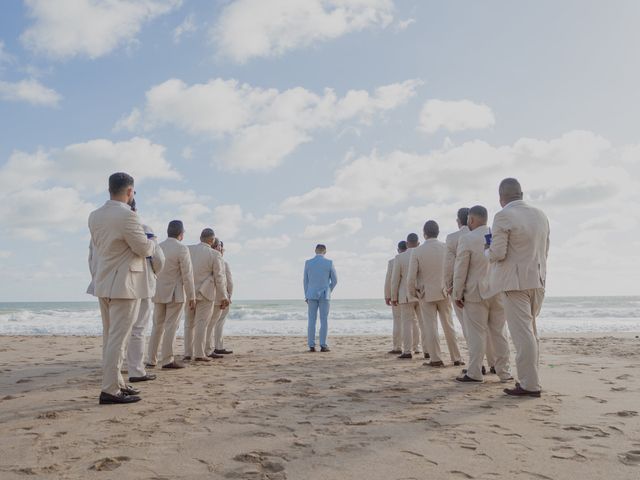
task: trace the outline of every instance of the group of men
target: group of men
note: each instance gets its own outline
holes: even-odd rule
[[[126,352],[127,368],[130,383],[157,379],[145,370],[159,365],[166,370],[185,368],[185,364],[178,361],[175,354],[175,341],[183,310],[185,314],[183,360],[204,363],[234,352],[223,348],[223,328],[233,292],[233,285],[228,263],[223,260],[224,246],[211,228],[205,228],[200,235],[200,243],[188,247],[182,244],[185,231],[183,223],[179,220],[169,221],[166,240],[160,243],[151,229],[142,223],[136,211],[134,179],[126,173],[118,172],[109,177],[110,200],[90,214],[88,223],[91,236],[89,264],[92,279],[87,292],[99,298],[103,327],[103,377],[99,404],[125,404],[140,401],[139,390],[125,383],[121,372]],[[153,325],[148,345],[146,362],[144,358],[144,333],[153,312]]]
[[[454,366],[466,365],[462,360],[452,318],[452,306],[460,323],[469,351],[468,365],[455,380],[467,384],[482,382],[487,370],[483,364],[485,356],[491,373],[497,374],[503,384],[512,380],[507,325],[513,341],[518,378],[514,387],[503,390],[507,395],[540,397],[541,389],[538,372],[539,348],[536,322],[544,297],[546,277],[546,264],[549,247],[549,221],[542,211],[524,202],[520,183],[515,178],[506,178],[499,185],[499,198],[502,209],[495,215],[492,228],[488,227],[488,210],[480,205],[461,209],[456,213],[459,230],[447,236],[446,242],[438,241],[439,225],[431,219],[423,226],[424,242],[420,245],[418,234],[410,233],[406,240],[398,243],[398,253],[388,264],[385,285],[385,302],[393,308],[393,349],[388,353],[399,354],[399,359],[411,359],[413,355],[423,353],[428,367],[444,367],[438,332],[438,317],[446,340],[451,361]]]

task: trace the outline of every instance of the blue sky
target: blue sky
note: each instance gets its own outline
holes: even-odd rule
[[[236,278],[238,298],[295,298],[301,295],[302,264],[318,241],[327,243],[341,280],[337,298],[369,298],[381,295],[386,260],[393,255],[395,243],[430,219],[439,221],[443,237],[455,229],[456,208],[481,203],[493,214],[497,209],[497,182],[506,175],[520,178],[528,199],[548,212],[552,228],[549,288],[550,295],[636,294],[640,217],[634,207],[640,199],[640,135],[636,113],[640,110],[640,69],[635,58],[640,38],[635,22],[640,11],[637,1],[620,1],[610,6],[598,1],[482,2],[436,2],[412,0],[246,0],[230,1],[148,0],[137,2],[73,0],[54,2],[32,0],[5,2],[0,6],[0,215],[5,233],[0,240],[0,301],[83,300],[88,277],[86,216],[106,199],[107,174],[122,169],[135,175],[141,217],[163,237],[167,221],[179,217],[187,223],[187,243],[194,243],[201,228],[211,225],[228,246],[227,256]]]

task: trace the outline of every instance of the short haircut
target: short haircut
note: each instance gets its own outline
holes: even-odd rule
[[[326,252],[326,245],[322,244],[317,244],[315,248],[315,251],[318,252]]]
[[[522,191],[521,186],[518,180],[514,178],[506,178],[501,181],[499,188],[499,196],[506,198],[512,198],[522,196]]]
[[[137,212],[137,207],[135,198],[134,197],[131,201],[131,203],[129,205],[131,210],[135,212]]]
[[[173,220],[169,222],[167,229],[167,233],[168,237],[173,238],[178,238],[183,232],[184,234],[184,226],[182,221],[178,220]]]
[[[487,209],[483,206],[479,205],[474,205],[469,211],[469,215],[476,217],[486,223],[488,219],[488,213]]]
[[[221,239],[219,242],[221,248],[224,248],[224,243]]]
[[[116,172],[109,177],[109,192],[114,195],[118,195],[128,188],[134,186],[134,181],[133,177],[126,173],[122,172]]]
[[[437,238],[439,234],[439,226],[437,222],[433,220],[429,220],[424,224],[423,229],[423,233],[429,238]]]
[[[407,237],[407,243],[415,243],[419,242],[419,236],[415,233],[409,233]]]
[[[215,238],[212,245],[213,248],[218,248],[219,244],[220,246],[220,241],[216,238]]]
[[[463,226],[467,225],[468,221],[469,208],[463,207],[465,208],[460,208],[457,213],[457,218],[462,226]]]
[[[407,242],[403,240],[403,241],[398,242],[397,248],[401,251],[405,251],[408,249]]]
[[[209,228],[204,228],[206,229],[203,229],[200,236],[200,240],[203,241],[209,239],[213,239],[215,238],[215,234],[213,229]]]

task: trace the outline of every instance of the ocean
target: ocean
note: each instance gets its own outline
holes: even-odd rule
[[[640,332],[640,297],[548,297],[545,302],[537,324],[541,334],[560,333]],[[101,320],[97,302],[40,302],[36,303],[0,303],[0,335],[68,335],[91,336],[101,334]],[[234,301],[225,326],[225,334],[242,336],[267,335],[302,336],[306,334],[306,304],[301,300],[277,300],[271,301]],[[382,300],[332,300],[329,323],[331,335],[390,335],[392,323],[391,310]],[[182,326],[177,334],[182,335]],[[455,321],[456,329],[460,325]]]

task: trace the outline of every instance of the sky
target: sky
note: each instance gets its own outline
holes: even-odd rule
[[[500,1],[354,0],[139,0],[10,0],[0,4],[0,291],[0,301],[88,301],[88,214],[107,200],[107,178],[117,170],[134,175],[140,217],[164,240],[168,220],[181,219],[186,224],[186,244],[197,243],[201,228],[211,227],[224,242],[238,299],[301,299],[303,262],[322,241],[340,276],[334,298],[381,298],[387,260],[395,255],[395,244],[433,218],[440,224],[441,238],[456,230],[455,215],[458,208],[482,203],[492,216],[499,210],[497,187],[503,177],[518,177],[530,203],[544,210],[551,221],[547,295],[637,295],[640,260],[640,127],[639,2],[584,0],[521,2]]]

